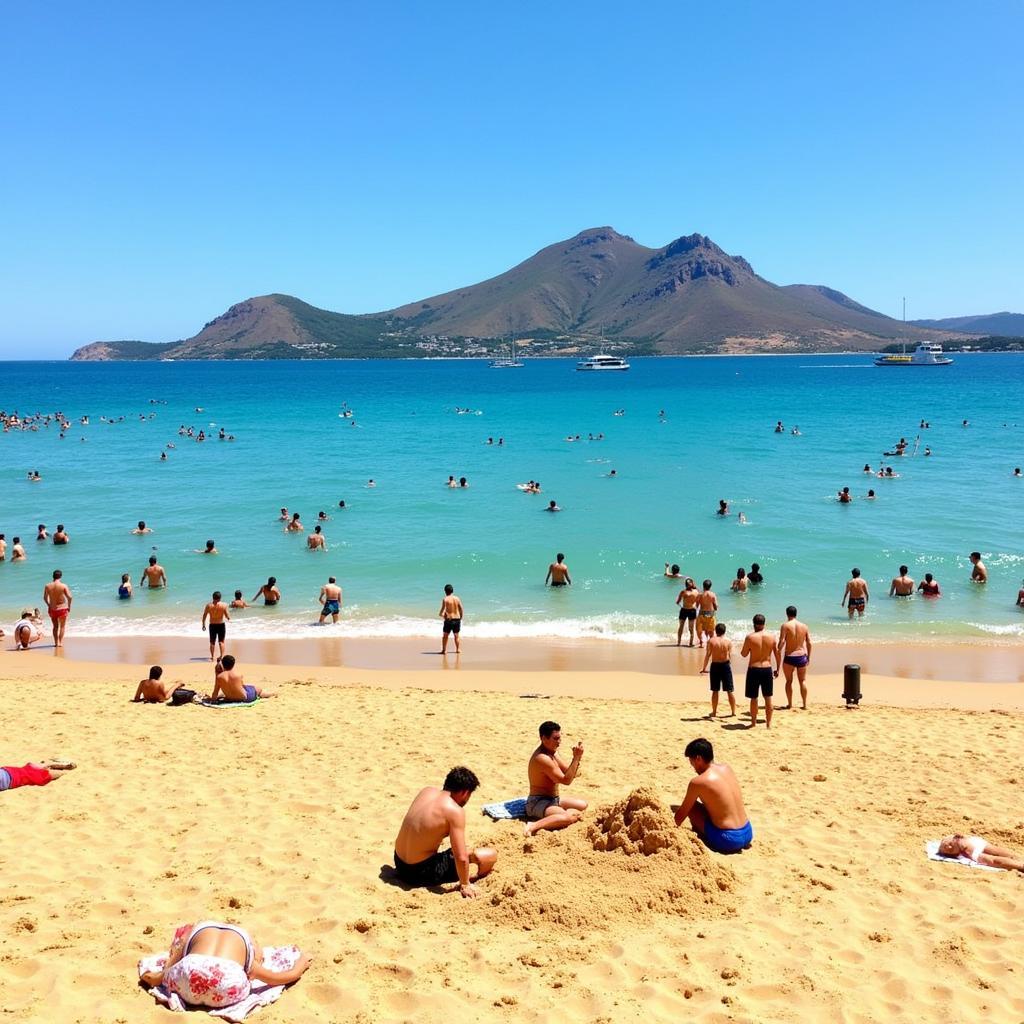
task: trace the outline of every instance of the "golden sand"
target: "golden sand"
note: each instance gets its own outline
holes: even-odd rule
[[[687,701],[612,699],[587,693],[588,680],[542,674],[527,676],[530,692],[553,693],[550,699],[525,699],[522,674],[430,674],[248,668],[248,680],[276,679],[282,696],[242,711],[131,705],[138,670],[1,654],[3,764],[60,754],[78,761],[78,770],[47,787],[0,794],[0,1010],[18,1023],[173,1021],[135,983],[135,960],[165,946],[176,924],[207,915],[246,924],[264,944],[295,942],[316,958],[307,975],[254,1020],[290,1024],[336,1021],[563,1021],[850,1022],[1024,1021],[1024,971],[1020,966],[1019,919],[1024,877],[928,862],[923,842],[957,829],[1024,851],[1022,687],[944,689],[950,708],[838,707],[838,678],[813,679],[811,712],[778,712],[771,733],[705,720],[704,684],[679,686]],[[483,784],[467,808],[469,841],[498,847],[499,863],[475,901],[395,885],[390,868],[392,841],[411,796],[459,762],[474,768]],[[491,822],[478,812],[483,803],[523,795],[526,761],[542,718],[559,720],[567,740],[586,742],[582,771],[572,790],[591,801],[582,825],[524,840],[519,822]],[[696,735],[706,735],[738,775],[755,830],[755,844],[740,855],[721,858],[667,823],[692,774],[681,748]],[[899,693],[899,682],[872,680],[873,691]],[[180,674],[205,679],[209,669],[189,667]],[[618,679],[619,692],[636,692],[632,679]]]

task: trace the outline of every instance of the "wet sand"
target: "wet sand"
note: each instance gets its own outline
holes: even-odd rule
[[[228,651],[247,664],[311,666],[435,672],[454,671],[639,673],[674,676],[696,676],[702,663],[703,651],[669,643],[647,646],[600,640],[557,640],[474,639],[467,631],[462,657],[456,657],[450,644],[448,657],[440,657],[440,638],[381,639],[351,638],[329,635],[291,640],[235,640],[229,632]],[[842,671],[845,664],[860,664],[863,677],[884,676],[899,680],[969,681],[999,683],[1024,682],[1024,644],[835,644],[819,643],[814,647],[811,678]],[[141,637],[79,638],[74,636],[72,621],[62,657],[67,659],[132,664],[184,664],[208,660],[208,644],[198,629],[195,641],[180,637]],[[25,657],[54,656],[53,648],[37,644]],[[742,638],[734,640],[734,672],[742,670],[738,652]]]

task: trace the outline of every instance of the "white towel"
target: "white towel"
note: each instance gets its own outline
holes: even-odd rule
[[[273,986],[261,981],[252,981],[250,994],[238,1003],[220,1008],[195,1007],[195,1009],[207,1009],[210,1015],[232,1022],[240,1022],[257,1009],[275,1002],[284,991],[285,985]],[[282,947],[264,947],[263,966],[270,970],[283,971],[292,968],[301,954],[298,948],[294,945]],[[171,993],[161,985],[149,990],[155,999],[171,1011],[182,1012],[193,1008],[184,1003],[176,993]],[[148,971],[162,970],[169,954],[165,952],[140,959],[138,967],[140,978]]]
[[[988,865],[979,864],[965,856],[951,857],[943,855],[938,852],[940,843],[940,839],[925,842],[926,853],[930,860],[962,864],[974,868],[993,871],[1002,871],[1006,869]]]

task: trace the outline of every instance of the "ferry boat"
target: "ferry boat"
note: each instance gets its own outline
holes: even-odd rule
[[[621,358],[602,354],[598,354],[577,362],[576,371],[610,371],[614,370],[625,371],[630,369],[630,364]]]
[[[954,360],[943,353],[942,346],[936,343],[922,342],[916,348],[912,354],[903,353],[881,355],[873,361],[876,366],[936,366],[953,364]]]

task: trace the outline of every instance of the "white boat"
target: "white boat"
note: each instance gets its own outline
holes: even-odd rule
[[[510,354],[506,356],[497,357],[490,362],[490,368],[521,368],[525,365],[517,359],[515,341],[513,340],[510,346]]]
[[[576,371],[610,371],[614,370],[623,371],[630,369],[630,364],[621,358],[602,354],[598,354],[577,362]]]
[[[899,354],[887,354],[874,359],[875,366],[936,366],[952,364],[954,360],[943,353],[942,346],[936,343],[922,342],[916,348],[913,353],[908,355],[904,352]]]

